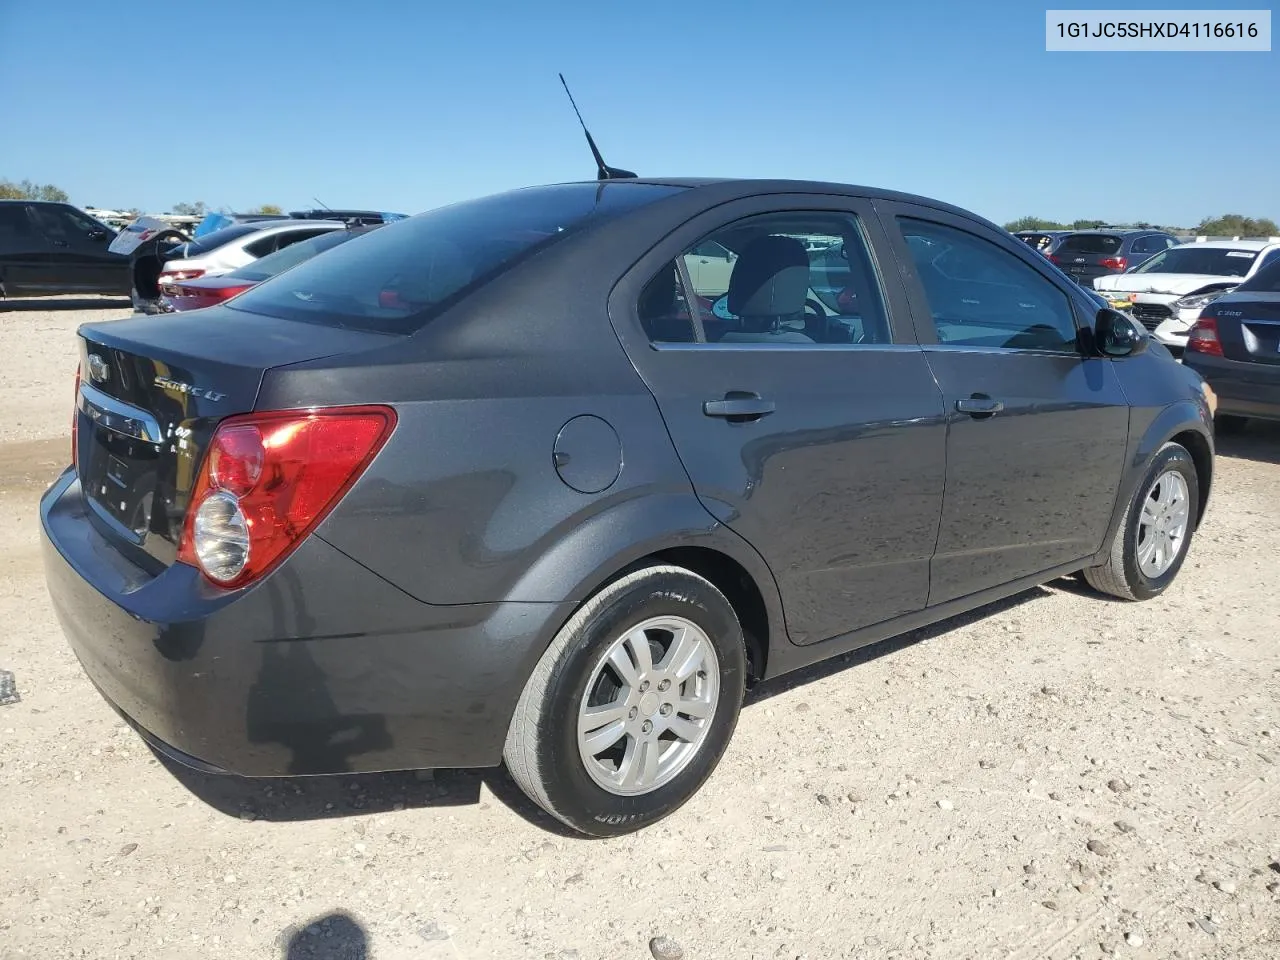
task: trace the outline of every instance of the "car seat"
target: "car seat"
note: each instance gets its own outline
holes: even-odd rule
[[[792,237],[769,235],[752,240],[742,251],[731,275],[728,293],[728,310],[741,320],[741,329],[728,331],[720,338],[720,342],[757,343],[814,343],[813,339],[798,331],[779,329],[782,323],[804,320],[810,273],[809,258],[802,243]]]

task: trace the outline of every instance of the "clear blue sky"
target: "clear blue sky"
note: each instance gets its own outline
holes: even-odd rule
[[[1027,213],[1056,218],[1095,217],[1188,225],[1225,212],[1280,218],[1280,53],[1073,54],[1044,52],[1044,9],[1072,5],[1008,0],[862,3],[704,0],[580,3],[276,0],[146,4],[76,0],[0,0],[0,178],[54,182],[80,204],[165,210],[183,200],[242,209],[256,204],[354,206],[414,213],[438,204],[520,185],[592,177],[594,167],[555,74],[563,70],[608,162],[647,174],[820,178],[900,189],[946,199],[1002,222]],[[161,72],[146,64],[181,57]]]

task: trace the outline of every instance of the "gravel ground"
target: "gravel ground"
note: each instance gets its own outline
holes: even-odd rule
[[[128,310],[0,310],[5,375],[0,391],[0,666],[15,672],[22,702],[0,707],[0,957],[295,958],[728,958],[1273,958],[1280,955],[1280,662],[1274,565],[1280,533],[1280,428],[1262,427],[1223,444],[1213,505],[1179,580],[1163,598],[1144,604],[1107,602],[1066,580],[755,691],[720,768],[693,802],[659,827],[619,841],[586,841],[563,835],[522,800],[500,770],[253,784],[168,769],[123,725],[86,681],[53,620],[38,565],[36,499],[64,462],[77,324],[126,314]]]

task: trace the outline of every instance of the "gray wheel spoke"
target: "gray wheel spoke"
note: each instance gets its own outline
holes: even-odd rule
[[[602,651],[589,677],[577,715],[578,747],[581,761],[594,782],[609,793],[634,797],[657,789],[676,778],[703,745],[714,716],[719,694],[719,665],[714,646],[699,626],[680,616],[659,616],[631,626]],[[675,739],[658,739],[669,730]],[[594,698],[608,703],[588,705]]]
[[[1168,470],[1155,481],[1143,505],[1139,520],[1140,545],[1137,551],[1138,567],[1144,575],[1153,578],[1162,576],[1173,566],[1180,554],[1185,542],[1190,515],[1190,492],[1184,476],[1178,470]]]
[[[1141,518],[1141,524],[1146,525],[1154,524],[1158,521],[1160,514],[1160,509],[1158,505],[1152,498],[1148,498],[1144,503]]]

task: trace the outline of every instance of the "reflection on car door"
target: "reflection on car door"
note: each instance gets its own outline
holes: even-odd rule
[[[930,605],[936,604],[1082,560],[1100,549],[1108,526],[1126,452],[1129,410],[1110,360],[1082,355],[1077,345],[1077,315],[1070,296],[1050,274],[993,231],[966,219],[902,203],[878,203],[899,254],[926,356],[944,395],[948,418],[946,488],[940,533],[931,573]]]
[[[48,242],[52,286],[55,290],[113,293],[127,293],[131,286],[128,259],[108,251],[113,236],[108,230],[72,208],[56,204],[32,204],[31,210],[34,223]]]
[[[709,512],[753,545],[769,565],[778,583],[789,635],[794,643],[813,643],[924,608],[928,597],[928,568],[937,533],[944,477],[944,433],[941,396],[910,327],[901,283],[892,270],[881,270],[866,241],[885,243],[868,205],[855,199],[807,196],[791,198],[801,212],[789,212],[784,197],[761,197],[734,202],[694,218],[652,251],[615,287],[609,315],[641,375],[651,390],[697,495]],[[736,254],[728,298],[742,307],[741,290],[775,289],[765,297],[780,315],[760,318],[745,311],[726,320],[698,310],[692,323],[681,277],[682,254],[719,235]],[[830,318],[805,313],[809,260],[798,235],[845,235],[855,267],[859,314]],[[804,272],[779,281],[779,270]]]

